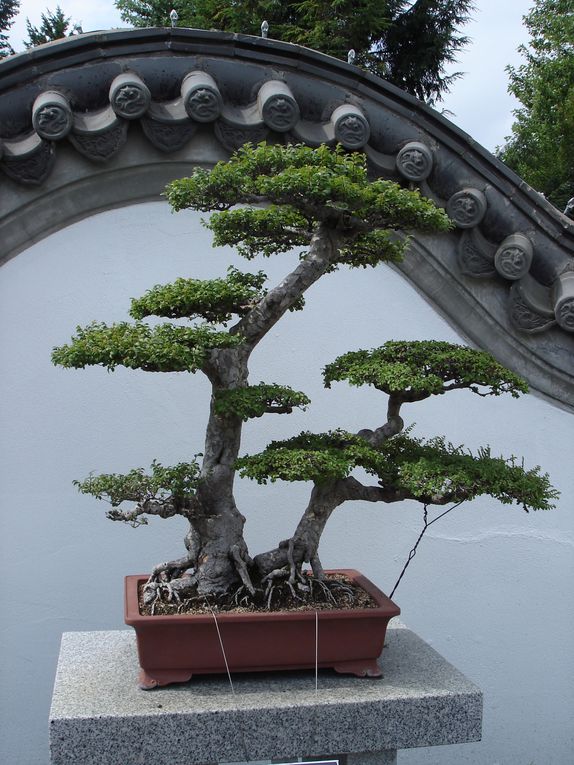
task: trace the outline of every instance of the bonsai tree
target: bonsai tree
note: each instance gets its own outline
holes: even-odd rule
[[[437,438],[425,442],[410,435],[401,418],[401,406],[463,387],[479,395],[519,394],[527,389],[525,383],[484,352],[440,342],[389,342],[374,351],[351,351],[324,369],[325,386],[344,380],[353,385],[370,385],[388,396],[387,420],[353,434],[337,430],[322,434],[303,433],[284,442],[273,442],[260,454],[240,457],[241,431],[245,421],[270,413],[288,413],[309,403],[305,394],[280,384],[249,384],[248,365],[252,351],[287,311],[302,309],[305,290],[324,275],[342,266],[367,268],[402,259],[409,231],[432,232],[449,230],[450,224],[445,212],[415,192],[385,180],[369,180],[364,155],[337,148],[264,145],[242,147],[229,161],[170,184],[166,194],[174,210],[186,208],[212,213],[205,225],[213,232],[215,245],[234,245],[245,259],[276,256],[298,247],[303,248],[298,265],[278,284],[269,288],[264,272],[249,273],[230,268],[225,276],[208,280],[181,278],[166,286],[156,286],[131,304],[132,322],[80,326],[69,344],[53,349],[53,363],[74,368],[100,364],[110,370],[120,366],[151,372],[203,372],[213,386],[203,454],[169,468],[154,461],[149,472],[137,468],[126,474],[93,475],[76,483],[80,491],[111,502],[108,518],[138,526],[150,516],[182,516],[188,521],[184,555],[155,566],[146,589],[146,600],[194,593],[217,596],[242,589],[252,594],[273,587],[276,579],[285,577],[292,592],[305,590],[304,564],[310,562],[314,578],[324,578],[318,551],[322,530],[334,509],[347,500],[393,502],[409,499],[428,505],[451,505],[484,494],[531,509],[548,508],[554,494],[547,477],[536,469],[527,471],[512,459],[493,458],[486,448],[474,455]],[[251,558],[243,534],[245,520],[232,494],[236,471],[261,483],[279,480],[312,482],[311,497],[292,538]],[[190,325],[145,323],[149,316],[190,320]],[[374,478],[373,485],[365,485],[352,474],[360,467]]]

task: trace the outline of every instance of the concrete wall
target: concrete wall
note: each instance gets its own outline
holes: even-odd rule
[[[109,375],[104,369],[62,370],[50,366],[50,348],[67,341],[77,324],[126,319],[129,300],[153,285],[185,276],[221,276],[230,262],[247,269],[250,265],[212,247],[195,213],[172,214],[160,203],[106,212],[55,234],[10,261],[0,271],[1,421],[1,581],[0,594],[2,674],[0,760],[10,765],[47,765],[47,715],[61,631],[122,628],[122,575],[148,571],[153,564],[182,550],[182,528],[177,519],[153,522],[137,530],[105,520],[103,503],[78,495],[71,482],[91,472],[121,471],[148,464],[155,457],[168,465],[201,451],[209,391],[203,378],[184,374],[158,375],[119,370]],[[532,395],[518,399],[483,399],[469,393],[458,393],[405,408],[405,421],[416,422],[415,434],[444,434],[454,443],[490,444],[496,453],[525,455],[527,467],[542,463],[563,495],[554,512],[530,514],[485,499],[460,508],[432,527],[396,594],[403,620],[481,687],[485,695],[484,739],[480,744],[402,753],[399,762],[485,765],[566,765],[572,758],[574,619],[572,604],[574,513],[573,416]],[[391,338],[461,340],[417,293],[393,271],[382,266],[375,271],[340,271],[326,277],[308,293],[306,311],[287,315],[252,358],[252,381],[284,382],[307,392],[313,402],[307,413],[262,418],[245,426],[245,452],[260,449],[267,441],[310,429],[375,427],[382,421],[386,403],[384,395],[339,384],[324,392],[320,374],[323,365],[345,350],[373,347]],[[357,567],[389,592],[421,527],[421,508],[412,502],[388,507],[354,504],[341,507],[331,520],[320,551],[325,565]],[[309,491],[304,484],[261,487],[242,481],[237,490],[238,504],[248,519],[247,538],[253,554],[290,535]],[[283,258],[251,264],[277,278],[287,272],[289,265]]]

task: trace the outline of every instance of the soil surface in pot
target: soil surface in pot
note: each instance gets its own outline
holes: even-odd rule
[[[341,574],[326,574],[325,579],[320,581],[309,576],[308,583],[290,586],[285,580],[273,583],[270,588],[267,582],[260,585],[253,596],[241,587],[234,592],[216,597],[196,594],[178,599],[166,585],[159,596],[151,605],[144,602],[144,583],[139,588],[139,610],[142,615],[195,614],[234,612],[240,613],[259,612],[337,610],[376,608],[377,604],[366,591]]]

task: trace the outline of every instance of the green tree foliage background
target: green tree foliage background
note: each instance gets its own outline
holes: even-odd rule
[[[46,12],[41,14],[41,23],[39,27],[34,26],[27,17],[26,22],[26,27],[28,36],[28,40],[24,42],[24,46],[28,49],[32,47],[83,32],[81,28],[78,24],[72,24],[71,17],[66,17],[60,6],[57,6],[54,12],[47,9]]]
[[[0,0],[0,59],[6,57],[14,52],[8,41],[7,31],[10,29],[19,10],[20,0]]]
[[[174,7],[179,17],[178,26],[226,31],[259,35],[263,19],[270,23],[269,37],[307,46],[346,61],[349,49],[356,51],[355,63],[376,74],[430,104],[440,100],[458,74],[447,75],[444,68],[455,61],[457,52],[467,44],[468,38],[458,31],[469,20],[473,5],[472,0],[383,0],[244,0],[240,2],[211,0],[115,0],[124,21],[135,26],[170,26],[169,13]]]
[[[562,211],[574,193],[574,0],[535,0],[534,6],[524,19],[530,34],[530,45],[518,48],[525,60],[518,68],[508,66],[510,80],[509,91],[523,104],[514,113],[516,119],[506,143],[498,152],[498,156],[534,188],[542,193]]]

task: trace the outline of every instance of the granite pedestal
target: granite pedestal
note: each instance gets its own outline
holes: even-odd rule
[[[297,757],[337,757],[352,765],[392,765],[398,749],[479,741],[481,734],[482,692],[410,630],[390,625],[382,658],[383,680],[339,675],[330,670],[319,670],[317,688],[314,671],[238,674],[232,676],[233,690],[227,676],[197,676],[187,683],[145,692],[135,686],[138,667],[134,635],[131,631],[77,632],[63,635],[50,715],[51,762],[55,765],[191,765],[221,762],[288,760]]]

